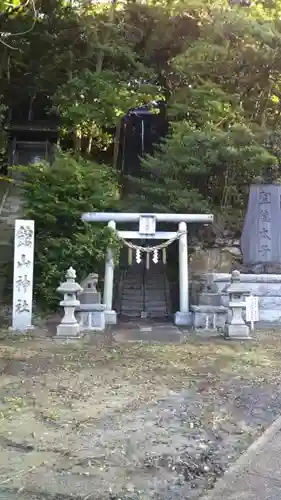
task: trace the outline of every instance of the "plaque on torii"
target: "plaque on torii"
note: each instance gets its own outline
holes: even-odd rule
[[[141,215],[139,219],[139,235],[143,238],[154,236],[156,232],[156,217],[153,215]]]

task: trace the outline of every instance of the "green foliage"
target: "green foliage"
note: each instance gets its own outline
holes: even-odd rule
[[[226,213],[230,210],[243,210],[251,183],[278,179],[278,173],[280,141],[273,132],[281,116],[281,90],[280,83],[281,67],[279,54],[281,49],[281,24],[274,20],[273,11],[278,3],[272,6],[272,16],[270,20],[269,11],[257,5],[250,9],[230,8],[224,5],[202,3],[196,14],[201,33],[186,42],[171,60],[166,80],[170,90],[168,100],[169,117],[172,121],[169,135],[153,156],[149,156],[142,161],[142,179],[131,179],[132,193],[129,202],[130,206],[135,205],[145,210],[176,211],[214,211]]]
[[[151,102],[155,97],[157,90],[151,85],[139,85],[122,81],[119,75],[111,71],[104,71],[100,74],[86,70],[60,87],[53,100],[66,127],[70,130],[74,130],[79,131],[80,136],[88,136],[106,144],[109,138],[105,131],[116,126],[121,118],[126,114],[128,110],[139,105]]]
[[[241,125],[234,125],[224,130],[209,127],[199,130],[190,125],[190,123],[184,121],[174,125],[172,133],[160,147],[154,156],[149,156],[142,161],[143,175],[141,179],[132,179],[134,188],[133,204],[138,204],[139,208],[146,211],[151,210],[163,212],[193,213],[198,212],[208,212],[216,208],[221,211],[229,207],[234,208],[241,208],[247,200],[247,196],[249,184],[262,180],[262,176],[266,174],[269,170],[274,171],[278,162],[266,149],[259,144],[251,130]]]
[[[169,116],[171,120],[178,122],[182,120],[187,121],[198,129],[206,126],[217,127],[228,126],[235,123],[244,121],[237,103],[235,96],[231,96],[225,92],[216,84],[206,81],[202,85],[177,88],[169,100]]]
[[[104,165],[100,165],[65,154],[59,154],[52,166],[45,163],[33,165],[29,167],[19,167],[24,174],[24,198],[25,216],[35,221],[36,236],[35,241],[35,294],[41,305],[49,308],[57,306],[57,299],[55,291],[60,282],[63,278],[68,267],[73,266],[77,271],[79,280],[90,272],[97,271],[103,263],[107,245],[113,238],[106,228],[81,222],[81,214],[90,211],[102,211],[114,209],[119,198],[119,187],[114,172]]]

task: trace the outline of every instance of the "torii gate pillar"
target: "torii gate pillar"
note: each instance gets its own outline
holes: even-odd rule
[[[141,219],[145,218],[154,220],[154,231],[147,230],[145,234],[139,231],[116,231],[120,236],[126,239],[139,239],[143,238],[150,239],[168,239],[176,237],[179,232],[179,310],[175,315],[175,324],[181,326],[191,326],[191,314],[189,310],[189,286],[188,263],[188,250],[187,223],[200,223],[209,224],[213,222],[213,215],[209,214],[154,214],[97,212],[95,213],[86,213],[82,215],[82,220],[89,222],[107,222],[109,227],[113,230],[116,230],[116,222],[137,222],[141,225]],[[113,303],[114,271],[114,260],[112,251],[109,247],[106,258],[104,288],[104,302],[106,306],[105,314],[107,324],[116,324],[117,320],[116,312],[112,309]],[[155,231],[155,222],[169,222],[178,223],[178,233],[174,232],[167,232]]]
[[[106,324],[117,324],[117,315],[115,310],[113,310],[113,301],[114,279],[114,257],[112,249],[108,248],[106,257],[104,283],[103,302],[106,306],[105,311],[105,316]],[[116,222],[113,220],[109,220],[108,227],[113,230],[116,230]]]
[[[188,326],[192,324],[191,314],[189,310],[189,283],[188,260],[188,247],[187,230],[187,226],[186,222],[180,222],[178,228],[181,234],[179,238],[179,311],[176,312],[174,320],[176,325],[181,326]]]

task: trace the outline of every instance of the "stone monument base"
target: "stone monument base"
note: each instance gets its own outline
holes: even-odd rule
[[[80,337],[81,335],[81,331],[79,323],[71,325],[72,324],[62,324],[58,325],[57,330],[57,336],[60,337]]]
[[[200,305],[196,306],[191,306],[192,316],[192,324],[195,329],[215,330],[224,328],[226,319],[227,312],[227,308],[223,306],[215,305]]]
[[[230,324],[226,325],[224,335],[225,339],[232,340],[251,340],[252,338],[250,335],[250,331],[248,326],[246,324],[244,325],[238,324],[240,325]]]
[[[23,334],[27,334],[35,329],[35,326],[33,325],[29,325],[31,326],[26,327],[23,329],[16,328],[12,326],[8,327],[8,331],[13,335]]]
[[[174,322],[176,326],[191,326],[192,324],[192,316],[191,312],[183,312],[177,311],[174,316]]]
[[[116,311],[112,310],[106,310],[104,314],[105,314],[105,324],[108,325],[116,325],[117,323],[117,315]]]
[[[82,331],[104,331],[106,326],[105,317],[105,305],[101,304],[80,304],[77,310],[79,313],[81,319],[80,322],[80,326]]]

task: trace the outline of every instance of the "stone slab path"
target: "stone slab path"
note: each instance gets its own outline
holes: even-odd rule
[[[281,417],[279,417],[267,430],[259,439],[254,442],[229,471],[225,473],[222,479],[218,481],[213,491],[201,500],[216,500],[220,498],[231,500],[280,500],[281,496]]]

